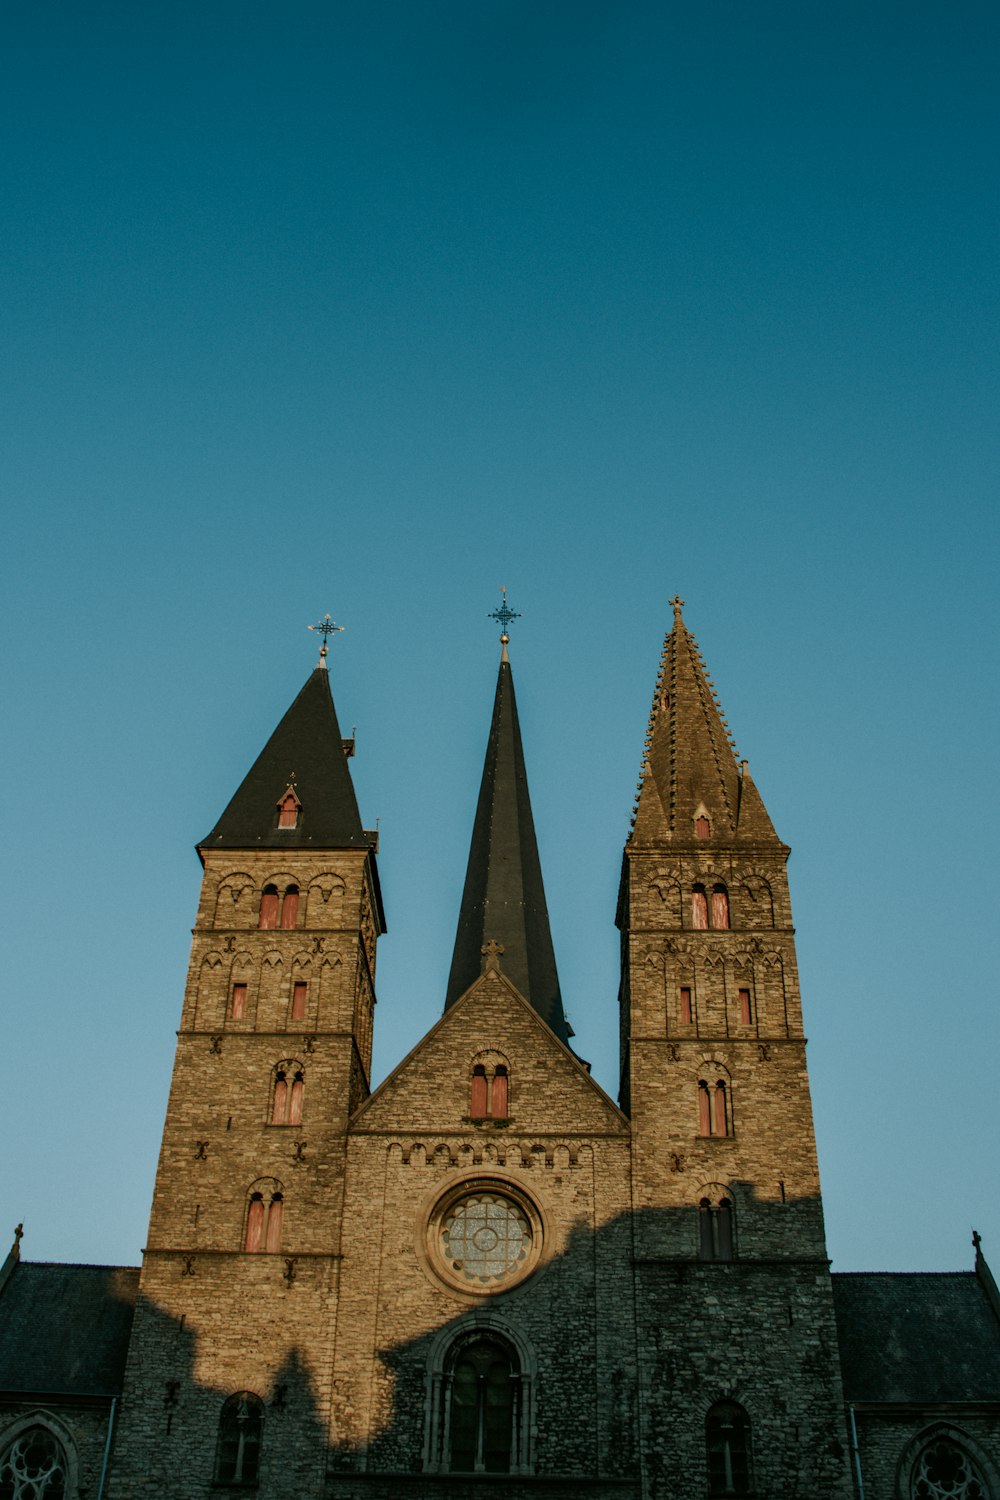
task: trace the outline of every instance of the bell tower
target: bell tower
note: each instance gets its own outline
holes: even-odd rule
[[[330,688],[325,635],[319,662],[199,850],[204,869],[127,1374],[115,1465],[117,1498],[148,1493],[188,1500],[226,1484],[260,1486],[261,1493],[287,1493],[293,1475],[297,1494],[321,1493],[329,1396],[329,1349],[336,1330],[347,1129],[350,1116],[369,1095],[376,943],[384,927],[373,834],[363,830],[347,763],[354,742],[342,740]],[[264,1423],[281,1425],[281,1442],[260,1443]]]
[[[654,692],[633,825],[625,845],[617,920],[622,942],[620,1101],[631,1117],[638,1325],[660,1331],[660,1341],[644,1372],[651,1428],[678,1453],[689,1452],[692,1473],[705,1444],[704,1409],[714,1397],[718,1411],[742,1411],[758,1454],[756,1488],[762,1493],[797,1493],[790,1472],[814,1492],[832,1496],[849,1492],[833,1317],[786,865],[789,849],[778,837],[744,761],[739,760],[704,661],[676,598]],[[687,1427],[684,1403],[666,1408],[655,1397],[668,1364],[671,1378],[699,1389],[699,1430]],[[803,1363],[822,1349],[828,1354],[806,1379]],[[797,1452],[794,1431],[814,1456]]]

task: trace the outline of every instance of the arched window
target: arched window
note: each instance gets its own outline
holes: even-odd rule
[[[67,1489],[67,1460],[62,1445],[48,1428],[37,1424],[21,1431],[6,1448],[0,1458],[0,1496],[5,1500],[64,1500]]]
[[[706,1261],[730,1261],[734,1259],[733,1213],[732,1201],[726,1193],[719,1196],[705,1196],[699,1202],[699,1259]]]
[[[221,1484],[255,1486],[259,1475],[264,1407],[260,1397],[245,1391],[229,1397],[225,1402],[220,1415],[216,1461],[215,1480]]]
[[[718,1079],[713,1083],[703,1077],[698,1084],[699,1116],[699,1133],[703,1136],[713,1136],[724,1137],[730,1134],[730,1115],[727,1086],[724,1079]]]
[[[511,1471],[514,1457],[519,1385],[517,1361],[510,1347],[496,1337],[484,1336],[461,1344],[451,1361],[447,1467],[452,1472],[477,1473],[505,1473]]]
[[[697,839],[702,840],[706,840],[710,837],[711,829],[708,817],[704,815],[701,815],[695,819],[695,834]]]
[[[240,1020],[246,1018],[247,984],[243,982],[235,982],[232,987],[230,1014],[232,1020]]]
[[[751,1489],[751,1435],[749,1418],[744,1408],[736,1402],[724,1401],[711,1406],[706,1418],[706,1445],[710,1496],[747,1496]]]
[[[681,1023],[687,1025],[691,1024],[693,1019],[692,989],[690,985],[679,986],[679,1018]]]
[[[485,1067],[477,1064],[473,1069],[471,1081],[470,1102],[470,1114],[472,1118],[484,1118],[488,1112],[488,1086]]]
[[[719,930],[729,930],[730,924],[728,894],[725,886],[718,882],[713,888],[711,900],[711,923],[713,928]]]
[[[272,930],[277,928],[279,899],[277,887],[273,885],[264,886],[261,898],[258,927],[262,930]]]
[[[293,981],[291,1004],[291,1020],[302,1020],[306,1019],[307,981]]]
[[[247,1209],[244,1248],[247,1253],[275,1253],[280,1250],[283,1215],[283,1196],[278,1184],[268,1184],[257,1187],[251,1192]]]
[[[989,1493],[983,1478],[968,1456],[955,1442],[945,1437],[939,1437],[922,1450],[915,1466],[911,1492],[913,1500],[989,1500]]]
[[[692,927],[697,930],[707,930],[709,926],[707,897],[704,886],[697,885],[692,888],[691,907]]]
[[[290,883],[286,888],[282,904],[280,925],[282,929],[290,930],[296,928],[299,903],[299,886]]]
[[[501,1064],[496,1067],[492,1083],[491,1102],[491,1116],[496,1119],[506,1119],[508,1111],[508,1069]]]
[[[739,1016],[740,1024],[749,1026],[752,1022],[751,990],[747,987],[740,987],[738,991]]]
[[[301,1123],[304,1087],[304,1073],[300,1065],[294,1062],[283,1062],[275,1069],[270,1121],[272,1125],[292,1125]]]

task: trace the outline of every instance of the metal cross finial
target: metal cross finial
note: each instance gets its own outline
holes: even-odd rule
[[[487,617],[496,620],[501,626],[501,643],[506,646],[509,641],[508,627],[512,620],[521,617],[520,613],[511,610],[507,604],[506,595],[506,586],[499,586],[502,597],[500,607],[489,613]]]
[[[332,620],[330,615],[326,614],[321,621],[316,624],[306,627],[311,631],[319,633],[323,638],[320,650],[320,663],[324,664],[328,653],[329,638],[335,633],[344,631],[344,627],[338,625]]]

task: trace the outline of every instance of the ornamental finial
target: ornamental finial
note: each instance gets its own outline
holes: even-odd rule
[[[328,649],[329,640],[335,633],[344,631],[344,627],[336,624],[327,613],[321,621],[307,627],[311,631],[319,633],[322,637],[322,642],[319,655],[319,666],[325,668]]]
[[[513,619],[521,617],[520,613],[510,609],[507,603],[506,594],[506,587],[501,585],[500,589],[501,595],[501,604],[499,608],[488,614],[488,618],[496,620],[501,626],[500,640],[502,647],[502,662],[507,660],[507,646],[509,642],[508,626]]]
[[[686,601],[681,598],[678,593],[674,596],[669,602],[672,607],[674,612],[675,620],[681,619],[681,611]]]

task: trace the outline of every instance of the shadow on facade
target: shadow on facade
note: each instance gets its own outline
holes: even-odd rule
[[[756,1201],[749,1185],[737,1183],[733,1259],[708,1261],[698,1207],[623,1214],[594,1231],[581,1223],[571,1230],[560,1253],[544,1260],[522,1284],[484,1296],[451,1293],[417,1256],[396,1258],[387,1277],[344,1259],[335,1336],[288,1351],[265,1389],[251,1387],[264,1406],[258,1493],[272,1500],[304,1500],[305,1496],[369,1497],[503,1494],[512,1498],[579,1491],[597,1497],[707,1495],[705,1415],[715,1402],[738,1401],[750,1417],[758,1494],[832,1499],[851,1494],[835,1326],[826,1262],[803,1248],[822,1243],[819,1200],[780,1203]],[[212,1355],[181,1322],[147,1302],[140,1306],[110,1490],[112,1499],[247,1493],[215,1480],[220,1412],[234,1391],[204,1384],[197,1376]],[[457,1410],[460,1360],[492,1351],[510,1362],[506,1406],[498,1421],[507,1423],[507,1472],[496,1471],[497,1434],[482,1435],[483,1416]],[[241,1298],[248,1344],[255,1339],[253,1298]],[[474,1451],[480,1473],[454,1472],[458,1456]],[[287,1306],[310,1291],[298,1280],[280,1293]],[[270,1302],[274,1288],[259,1280],[257,1286]],[[434,1322],[433,1308],[455,1309]],[[267,1327],[281,1325],[268,1305]],[[471,1399],[487,1400],[481,1383]],[[258,1348],[247,1364],[260,1367]]]

